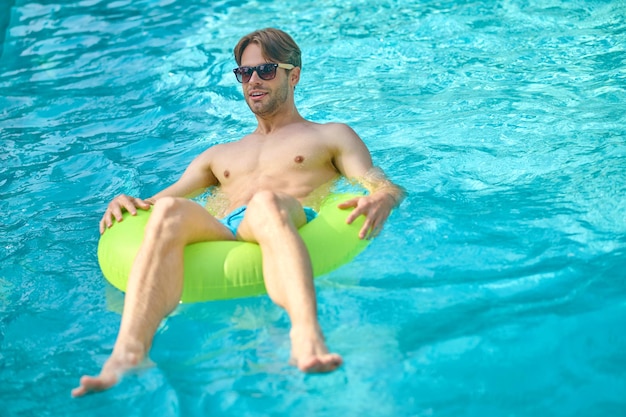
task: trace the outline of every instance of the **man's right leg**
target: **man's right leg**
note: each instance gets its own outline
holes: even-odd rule
[[[306,216],[299,202],[292,197],[265,191],[258,193],[250,200],[246,214],[238,230],[239,236],[245,240],[259,243],[262,252],[264,281],[269,295],[274,302],[285,309],[291,321],[292,363],[304,372],[331,372],[341,365],[343,359],[338,355],[328,351],[317,316],[317,306],[312,268],[309,254],[297,230],[301,226],[306,223]]]
[[[104,365],[99,375],[95,377],[83,376],[80,381],[80,386],[71,391],[73,396],[81,396],[90,392],[105,390],[116,384],[124,373],[140,364],[148,353],[155,333],[162,319],[178,305],[182,293],[183,279],[183,252],[186,245],[194,242],[216,240],[234,240],[232,233],[201,206],[189,200],[180,198],[162,198],[157,201],[145,230],[144,240],[135,260],[129,277],[120,330],[111,355]]]

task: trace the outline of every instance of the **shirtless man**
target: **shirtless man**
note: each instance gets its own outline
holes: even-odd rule
[[[312,196],[329,189],[329,185],[342,175],[350,179],[366,179],[370,194],[339,204],[342,209],[354,208],[345,220],[349,223],[363,214],[367,219],[359,233],[360,238],[370,238],[377,235],[392,210],[403,197],[402,190],[379,174],[375,176],[369,151],[354,131],[346,125],[337,123],[319,124],[304,120],[295,107],[294,90],[300,79],[301,65],[300,49],[289,35],[276,29],[263,29],[243,37],[233,51],[239,67],[233,71],[242,87],[244,98],[259,122],[256,130],[239,140],[211,147],[195,159],[177,182],[147,200],[121,195],[111,201],[100,223],[101,234],[112,225],[114,219],[121,222],[123,210],[135,215],[138,209],[146,210],[153,206],[152,214],[146,227],[144,239],[130,273],[119,333],[112,352],[98,376],[83,376],[72,393],[74,397],[110,388],[128,371],[138,366],[147,357],[155,332],[162,319],[175,309],[179,302],[183,284],[183,249],[188,244],[201,241],[222,240],[240,240],[259,243],[262,251],[264,280],[270,298],[287,312],[291,322],[292,362],[304,372],[330,372],[342,364],[342,357],[328,351],[318,320],[315,292],[309,255],[297,231],[314,213],[306,205]],[[242,219],[218,219],[187,197],[217,185],[229,204],[228,212],[246,206]]]

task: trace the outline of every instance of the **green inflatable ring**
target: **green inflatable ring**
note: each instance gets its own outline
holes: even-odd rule
[[[263,277],[260,247],[256,244],[238,241],[197,242],[187,246],[184,253],[184,282],[181,302],[195,302],[253,296],[266,293]],[[324,201],[316,218],[298,230],[310,254],[315,277],[327,273],[348,262],[364,249],[370,241],[358,238],[358,233],[364,221],[364,216],[359,216],[350,226],[345,222],[350,210],[339,209],[336,205],[358,195],[352,194],[334,194]],[[105,278],[117,289],[125,291],[132,264],[142,242],[145,226],[149,217],[150,211],[139,210],[134,217],[125,212],[124,221],[114,225],[101,236],[98,247],[98,261]]]

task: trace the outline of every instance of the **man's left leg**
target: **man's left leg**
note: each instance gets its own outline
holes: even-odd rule
[[[307,249],[297,231],[299,227],[306,223],[306,217],[302,207],[297,200],[287,195],[264,191],[256,194],[250,201],[244,218],[238,230],[238,238],[248,241],[256,242],[261,246],[265,284],[270,298],[278,305],[285,309],[291,321],[292,359],[301,370],[307,372],[330,372],[342,364],[341,356],[328,351],[318,320],[317,307],[311,262]]]
[[[184,247],[188,244],[201,241],[234,240],[231,232],[201,206],[194,202],[183,198],[164,197],[156,202],[144,233],[144,240],[133,264],[128,282],[120,328],[112,353],[97,376],[83,376],[78,387],[72,391],[72,396],[82,396],[89,393],[108,389],[117,383],[122,376],[138,365],[148,353],[155,333],[161,320],[178,305],[183,287],[183,259]]]

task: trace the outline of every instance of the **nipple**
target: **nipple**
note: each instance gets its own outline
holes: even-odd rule
[[[299,155],[294,158],[294,161],[299,164],[303,162],[304,161],[304,157],[300,155]]]
[[[224,173],[224,177],[227,178],[231,175],[230,174],[229,170],[225,170]]]

